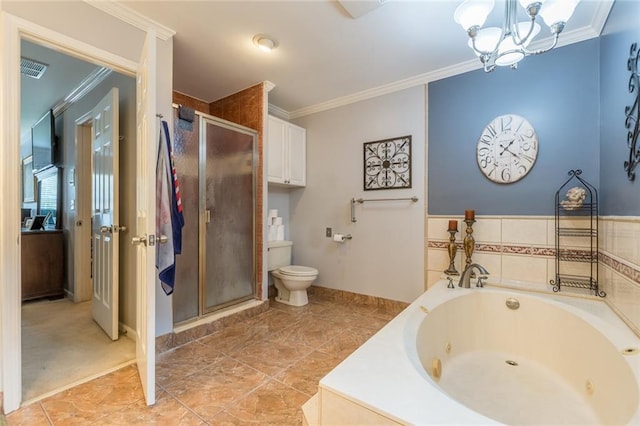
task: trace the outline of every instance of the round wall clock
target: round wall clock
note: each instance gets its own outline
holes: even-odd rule
[[[497,183],[513,183],[525,177],[536,162],[538,147],[538,141],[535,131],[529,122],[521,116],[510,114],[495,117],[484,129],[478,141],[477,148],[477,161],[481,171],[490,180]]]

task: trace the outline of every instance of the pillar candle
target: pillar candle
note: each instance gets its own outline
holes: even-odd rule
[[[457,231],[457,220],[449,220],[448,227],[448,231]]]
[[[465,220],[475,220],[475,211],[473,210],[465,210]]]

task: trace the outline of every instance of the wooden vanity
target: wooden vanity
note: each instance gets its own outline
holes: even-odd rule
[[[64,296],[64,257],[63,230],[41,230],[37,231],[27,230],[22,230],[21,237],[22,301],[44,297],[50,297],[55,298]]]

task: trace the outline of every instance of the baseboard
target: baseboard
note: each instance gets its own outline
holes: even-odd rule
[[[123,323],[119,323],[119,330],[120,334],[134,341],[135,342],[138,338],[137,333],[135,330]]]
[[[353,304],[375,307],[380,309],[394,311],[400,311],[407,307],[409,303],[387,299],[379,297],[366,295],[347,291],[313,285],[308,289],[308,293],[317,297],[339,302]]]
[[[156,337],[156,353],[161,353],[173,349],[219,331],[228,326],[263,313],[269,309],[269,300],[251,300],[251,301],[222,310],[203,318],[201,318],[189,323],[184,323],[176,326],[172,332]]]

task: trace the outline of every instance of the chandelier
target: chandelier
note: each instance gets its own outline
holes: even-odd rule
[[[579,0],[505,0],[504,21],[501,28],[495,27],[482,28],[494,5],[494,0],[466,0],[454,11],[454,19],[456,23],[460,24],[469,36],[468,45],[477,54],[486,73],[494,70],[496,66],[509,66],[513,69],[517,68],[517,63],[526,56],[544,53],[556,47],[561,32],[572,15]],[[546,48],[538,50],[529,50],[528,46],[540,31],[540,26],[536,21],[539,16],[543,19],[553,37],[551,44]],[[517,15],[518,11],[517,2],[523,7],[530,21],[517,22]]]

